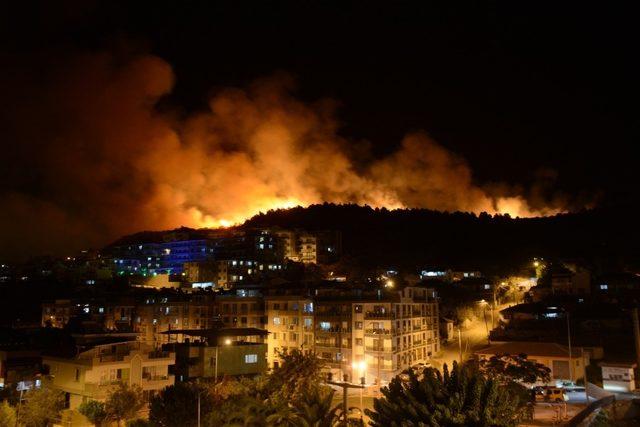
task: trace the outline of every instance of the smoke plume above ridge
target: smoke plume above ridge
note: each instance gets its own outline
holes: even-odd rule
[[[158,57],[144,55],[121,61],[105,53],[70,57],[47,70],[7,73],[0,86],[8,98],[0,116],[5,133],[2,145],[7,156],[0,186],[0,240],[5,248],[26,252],[43,249],[54,252],[91,245],[101,245],[123,234],[146,229],[162,229],[180,226],[205,227],[228,226],[270,209],[325,202],[366,204],[376,207],[398,208],[411,207],[451,211],[507,213],[513,216],[551,215],[565,209],[559,200],[550,205],[532,204],[524,193],[503,184],[486,187],[475,184],[468,162],[419,131],[406,135],[395,153],[365,162],[356,157],[355,143],[339,135],[335,115],[330,103],[305,104],[292,96],[292,79],[283,75],[261,80],[244,89],[225,89],[211,97],[208,110],[182,117],[176,114],[158,112],[157,102],[172,91],[174,76],[170,65]]]

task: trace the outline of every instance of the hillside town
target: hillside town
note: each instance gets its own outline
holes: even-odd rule
[[[140,387],[142,403],[135,416],[148,417],[152,399],[176,384],[216,384],[222,380],[260,377],[281,367],[288,354],[294,352],[319,358],[322,379],[360,387],[345,393],[353,404],[355,419],[362,419],[376,397],[398,376],[415,369],[444,366],[521,355],[548,369],[548,377],[536,378],[526,388],[546,386],[545,390],[561,390],[551,398],[533,399],[531,420],[561,421],[577,414],[589,403],[612,395],[626,401],[633,397],[638,356],[638,318],[636,302],[640,291],[640,277],[627,272],[599,274],[577,261],[534,258],[511,276],[488,277],[476,269],[454,270],[445,266],[423,266],[407,272],[388,266],[367,270],[345,268],[340,231],[290,230],[277,227],[257,229],[179,230],[128,236],[99,251],[87,251],[61,258],[41,258],[22,265],[3,265],[0,283],[10,300],[15,287],[49,288],[40,310],[34,317],[5,318],[0,347],[0,386],[5,397],[13,396],[18,407],[28,394],[42,387],[62,393],[64,402],[59,421],[83,425],[81,410],[89,401],[105,402],[116,385]],[[25,301],[12,301],[18,307]]]

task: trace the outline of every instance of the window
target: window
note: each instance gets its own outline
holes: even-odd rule
[[[281,323],[281,318],[279,317],[274,317],[273,320],[273,324],[276,325],[280,325]]]
[[[354,307],[354,311],[357,313],[361,313],[362,311],[362,305],[355,305]]]
[[[606,284],[601,284],[600,287],[601,290],[606,290],[608,289],[608,285]]]
[[[331,326],[330,323],[331,322],[320,322],[320,328],[323,330],[329,330]]]
[[[77,368],[76,367],[75,374],[75,380],[76,382],[80,380],[80,370]]]
[[[484,284],[484,288],[485,290],[489,290],[491,288],[490,284]]]
[[[252,364],[257,363],[257,358],[258,360],[257,354],[247,354],[249,355],[245,355],[245,363],[248,364]]]
[[[304,321],[304,325],[305,327],[309,327],[312,326],[312,319],[310,318],[305,318]]]
[[[355,322],[355,329],[357,330],[361,330],[363,327],[363,322],[359,321]]]
[[[279,310],[280,308],[280,304],[278,303],[274,303],[273,305],[273,309],[275,310]]]
[[[272,335],[274,340],[277,340],[278,338],[278,333],[276,332],[275,331]]]
[[[356,345],[361,346],[363,345],[363,339],[361,338],[356,338],[355,341]]]

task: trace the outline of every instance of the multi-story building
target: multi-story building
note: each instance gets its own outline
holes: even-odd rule
[[[346,374],[358,378],[362,374],[352,372],[352,364],[367,366],[366,378],[369,383],[385,382],[402,371],[416,364],[427,362],[440,348],[437,298],[433,290],[422,287],[407,287],[399,291],[376,289],[369,290],[340,286],[318,289],[311,294],[303,292],[273,292],[265,297],[269,348],[268,363],[272,368],[278,361],[277,352],[293,348],[313,350],[326,362],[329,370],[339,376]]]
[[[225,376],[249,376],[261,374],[267,369],[266,357],[267,353],[267,344],[259,342],[251,342],[248,337],[264,337],[268,331],[252,328],[214,328],[200,331],[178,331],[194,338],[188,342],[167,344],[162,348],[176,353],[176,363],[172,370],[178,381],[186,381],[200,378],[205,379],[213,379]]]
[[[407,287],[399,291],[390,292],[379,289],[372,291],[357,289],[340,290],[332,289],[318,290],[315,299],[315,352],[326,361],[332,373],[358,378],[364,375],[368,383],[385,383],[405,369],[419,363],[426,363],[434,353],[439,352],[438,306],[434,291],[430,289],[419,287]],[[363,366],[362,361],[366,367],[366,372],[352,372],[352,364]]]
[[[216,295],[214,311],[216,318],[220,320],[225,327],[245,327],[264,329],[265,325],[265,310],[263,296],[259,287],[246,286],[241,288],[239,287],[233,290],[220,293]]]
[[[278,354],[293,348],[300,349],[305,352],[313,351],[314,345],[314,304],[312,298],[299,290],[288,292],[283,288],[270,295],[266,296],[264,300],[267,326],[269,332],[268,339],[269,352],[267,358],[268,366],[277,368],[279,361]]]
[[[121,383],[141,386],[146,400],[167,386],[174,384],[174,376],[169,374],[169,366],[175,364],[175,354],[156,350],[151,347],[139,342],[118,342],[91,346],[72,356],[43,356],[43,368],[47,374],[45,378],[50,387],[62,391],[66,394],[70,409],[75,409],[88,399],[102,401],[106,399],[109,390]]]
[[[168,295],[148,296],[143,303],[136,307],[133,324],[133,330],[138,333],[138,339],[155,347],[171,342],[184,342],[185,336],[181,334],[173,334],[169,335],[164,333],[172,330],[195,329],[207,329],[212,327],[214,321],[213,306],[213,296],[208,294],[193,294],[187,295],[174,294]]]

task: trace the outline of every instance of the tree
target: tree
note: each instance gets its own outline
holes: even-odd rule
[[[526,402],[507,392],[499,382],[485,376],[471,365],[460,366],[454,361],[452,372],[445,364],[442,375],[436,368],[425,368],[421,375],[411,370],[405,371],[403,375],[393,378],[389,386],[382,389],[384,397],[374,400],[374,410],[365,410],[371,421],[373,427],[392,426],[438,426],[455,425],[476,427],[493,426],[516,426]]]
[[[278,367],[274,369],[267,378],[266,386],[269,394],[278,392],[284,400],[295,399],[302,395],[309,389],[315,386],[321,382],[321,370],[323,366],[322,360],[313,353],[305,354],[299,349],[291,350],[277,353],[281,362]]]
[[[16,427],[17,418],[16,411],[7,401],[3,401],[0,405],[0,427]]]
[[[116,421],[119,426],[124,419],[124,421],[135,418],[138,412],[144,405],[141,388],[138,386],[130,386],[124,383],[120,383],[117,388],[114,389],[109,392],[105,405],[105,409],[108,417],[111,419]]]
[[[332,408],[333,399],[335,391],[329,387],[323,386],[315,386],[302,396],[294,405],[294,411],[295,415],[294,420],[295,425],[302,427],[330,427],[334,425],[338,418],[337,412],[341,408],[341,404]]]
[[[538,382],[548,383],[551,379],[551,370],[546,366],[534,361],[529,360],[526,354],[513,355],[507,354],[500,354],[480,361],[480,370],[488,376],[494,378],[502,383],[507,383],[510,381],[532,384]]]
[[[64,408],[65,402],[64,392],[43,387],[42,388],[30,390],[25,396],[26,401],[20,409],[20,422],[28,427],[38,427],[45,426],[51,423],[60,417],[60,411]]]
[[[151,422],[155,425],[169,427],[192,426],[197,424],[198,398],[200,394],[200,410],[203,417],[211,411],[211,398],[205,389],[194,384],[184,383],[179,382],[174,385],[167,387],[157,395],[153,397],[150,403],[150,412],[149,417]]]
[[[89,400],[84,402],[79,406],[78,411],[88,419],[92,423],[99,427],[107,418],[107,413],[105,407],[105,403],[94,400]]]

